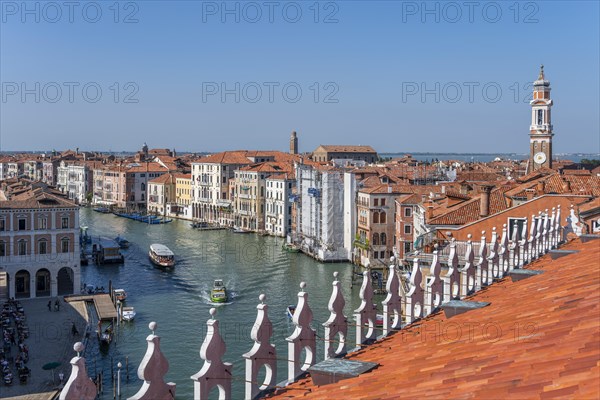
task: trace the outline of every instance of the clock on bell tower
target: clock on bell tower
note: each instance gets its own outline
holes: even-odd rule
[[[530,128],[530,150],[528,172],[544,167],[552,168],[552,146],[553,128],[551,122],[551,109],[553,102],[550,98],[550,83],[545,78],[543,65],[542,64],[538,78],[533,84],[533,98],[530,102],[532,110],[532,116]]]

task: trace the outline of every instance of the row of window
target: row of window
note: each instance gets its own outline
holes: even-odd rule
[[[47,218],[41,217],[38,220],[38,224],[36,229],[41,230],[48,229],[48,223]],[[17,226],[19,231],[28,230],[27,225],[27,218],[19,218]],[[69,217],[61,217],[61,229],[69,229]],[[7,226],[6,221],[3,217],[0,221],[0,231],[5,231]]]
[[[29,241],[25,239],[21,239],[17,241],[17,255],[27,255],[28,251]],[[37,242],[37,254],[48,254],[49,249],[48,246],[48,239],[39,239]],[[70,238],[65,237],[60,240],[60,253],[70,253]],[[8,245],[5,241],[0,241],[0,257],[8,256]]]

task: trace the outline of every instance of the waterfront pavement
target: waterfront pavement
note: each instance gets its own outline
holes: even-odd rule
[[[47,305],[50,298],[41,298],[37,299],[19,299],[24,309],[30,333],[25,342],[29,349],[29,361],[26,366],[31,370],[31,375],[26,384],[20,384],[17,376],[11,386],[5,386],[2,381],[0,389],[2,399],[23,400],[35,400],[52,399],[60,388],[59,373],[64,373],[64,383],[68,378],[71,371],[70,361],[76,354],[72,347],[74,343],[82,340],[86,330],[87,318],[87,312],[84,302],[77,302],[67,303],[60,297],[60,311],[49,311]],[[62,364],[54,370],[54,381],[52,371],[43,370],[42,366],[51,362],[58,362]],[[72,326],[74,322],[79,333],[78,337],[72,335]],[[51,298],[53,306],[56,298]],[[16,349],[13,345],[13,354]]]

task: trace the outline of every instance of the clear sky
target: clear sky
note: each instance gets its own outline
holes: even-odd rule
[[[599,1],[468,2],[356,1],[237,2],[175,1],[70,2],[1,1],[0,78],[2,85],[0,120],[0,151],[80,148],[84,150],[138,150],[145,141],[149,146],[190,151],[213,151],[249,148],[287,150],[292,129],[298,131],[300,151],[311,151],[320,144],[371,144],[378,152],[527,152],[530,117],[529,95],[542,63],[552,87],[555,152],[600,152],[600,31]]]

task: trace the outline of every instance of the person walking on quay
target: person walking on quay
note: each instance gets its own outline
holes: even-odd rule
[[[55,304],[55,310],[58,311],[60,310],[60,304],[59,299],[56,299]]]
[[[53,301],[49,300],[47,306],[48,306],[48,310],[51,311],[52,311],[52,302]]]

